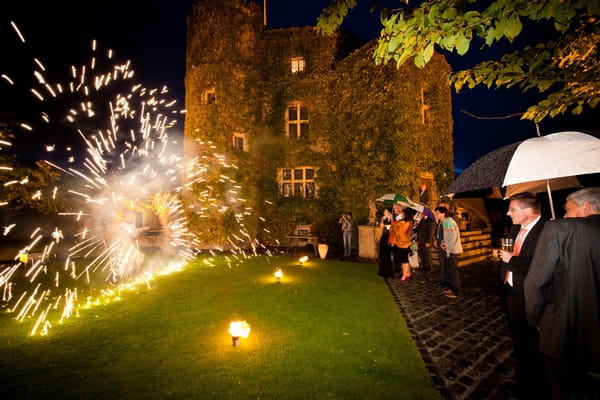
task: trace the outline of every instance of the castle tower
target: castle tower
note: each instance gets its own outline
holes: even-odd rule
[[[196,0],[188,19],[188,29],[185,85],[186,89],[185,101],[187,112],[185,123],[184,156],[188,159],[197,153],[193,142],[198,139],[209,140],[222,146],[230,147],[237,138],[246,136],[253,125],[254,104],[252,100],[255,89],[248,84],[248,78],[254,75],[254,48],[262,30],[262,11],[255,3],[243,0]],[[247,143],[241,143],[240,146],[247,146]]]

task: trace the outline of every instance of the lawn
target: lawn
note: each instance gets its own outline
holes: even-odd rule
[[[440,399],[439,394],[430,377],[387,286],[376,274],[375,265],[326,260],[312,259],[300,267],[296,258],[277,256],[251,258],[231,267],[224,258],[213,258],[211,266],[199,260],[189,264],[183,271],[158,278],[134,292],[124,293],[120,301],[80,311],[80,315],[52,328],[48,336],[27,337],[30,322],[16,323],[8,313],[0,317],[0,381],[3,398],[54,399]],[[229,321],[244,319],[251,325],[251,334],[235,348],[228,332]],[[284,273],[281,283],[276,283],[273,274],[278,266]]]

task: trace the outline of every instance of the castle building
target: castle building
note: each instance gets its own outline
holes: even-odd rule
[[[345,32],[323,37],[311,26],[265,30],[261,8],[253,2],[244,0],[196,0],[188,19],[184,144],[184,156],[188,161],[199,155],[199,143],[210,143],[228,156],[236,166],[236,180],[242,188],[246,205],[252,207],[257,218],[251,231],[261,237],[261,221],[277,221],[277,228],[269,228],[269,235],[275,238],[291,233],[296,224],[312,224],[321,236],[328,236],[327,225],[338,233],[337,218],[350,209],[359,223],[367,217],[369,201],[389,192],[397,192],[418,200],[418,187],[425,182],[435,194],[437,185],[446,184],[453,179],[453,147],[450,85],[446,81],[451,68],[442,55],[436,54],[423,70],[407,64],[397,69],[395,65],[377,66],[372,58],[375,42],[365,43]]]

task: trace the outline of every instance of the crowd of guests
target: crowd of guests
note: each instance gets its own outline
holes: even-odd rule
[[[439,284],[445,288],[443,294],[450,298],[457,298],[460,290],[460,276],[458,268],[459,255],[463,252],[460,236],[460,229],[451,214],[446,203],[440,203],[435,210],[435,220],[424,214],[416,211],[411,208],[396,204],[391,208],[384,209],[380,224],[382,234],[379,243],[379,275],[386,278],[394,278],[404,282],[412,277],[412,269],[408,259],[413,254],[412,242],[416,243],[418,258],[421,270],[428,273],[432,271],[432,248],[437,250],[439,254],[440,272],[440,280]]]
[[[540,201],[535,193],[521,193],[510,197],[507,215],[513,220],[509,235],[513,248],[500,251],[500,282],[514,348],[518,386],[506,389],[512,396],[530,399],[568,399],[572,396],[588,399],[600,399],[600,188],[585,188],[570,194],[567,198],[564,218],[548,221],[541,215]],[[412,241],[417,243],[421,269],[427,273],[432,271],[431,252],[433,247],[439,254],[440,285],[445,286],[444,295],[453,299],[460,296],[459,256],[463,251],[460,239],[460,230],[447,204],[441,202],[435,210],[435,221],[425,215],[397,204],[390,209],[385,209],[380,223],[382,234],[379,244],[379,276],[407,281],[412,275],[409,259]]]

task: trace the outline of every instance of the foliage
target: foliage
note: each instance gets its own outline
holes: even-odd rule
[[[540,92],[549,92],[547,97],[527,110],[523,117],[538,122],[547,116],[552,117],[570,110],[576,114],[581,113],[584,106],[595,107],[600,99],[600,67],[598,47],[600,40],[600,2],[584,0],[497,0],[485,3],[487,7],[483,6],[481,1],[432,0],[420,2],[416,7],[400,7],[390,10],[385,8],[380,15],[382,28],[377,47],[373,53],[376,64],[385,64],[393,59],[398,67],[412,58],[415,65],[422,68],[431,60],[435,47],[462,55],[466,54],[474,43],[482,43],[482,47],[490,47],[503,39],[512,41],[522,33],[524,24],[528,21],[538,24],[551,21],[556,33],[561,37],[504,56],[500,61],[485,61],[468,70],[460,71],[450,78],[457,91],[465,85],[472,87],[481,84],[491,87],[509,87],[517,85],[524,90],[536,89]],[[329,34],[337,29],[350,10],[356,6],[356,0],[333,0],[318,19],[317,28],[322,33]],[[398,0],[407,5],[410,0]]]
[[[369,265],[312,259],[308,267],[298,267],[297,259],[288,257],[248,258],[240,265],[231,265],[227,257],[199,258],[181,272],[162,276],[132,291],[120,290],[119,301],[80,310],[79,317],[70,319],[55,327],[47,337],[25,338],[28,323],[17,324],[8,313],[1,313],[0,324],[0,383],[5,398],[54,399],[92,398],[147,399],[252,399],[303,399],[316,398],[357,399],[439,399],[439,393],[432,381],[408,329],[387,287]],[[235,348],[227,331],[229,322],[237,319],[247,320],[251,327],[250,335]],[[276,267],[281,267],[284,273],[283,281],[277,285],[272,277]],[[86,297],[90,290],[82,290]]]
[[[443,57],[436,55],[430,66],[421,70],[411,66],[377,68],[371,61],[372,44],[359,49],[344,47],[344,43],[354,43],[353,38],[341,32],[324,38],[311,27],[264,30],[261,21],[254,17],[261,12],[250,3],[246,19],[239,17],[239,9],[233,6],[234,1],[206,0],[191,16],[186,87],[186,113],[185,134],[191,155],[201,154],[196,145],[200,141],[209,142],[225,153],[238,168],[235,179],[243,189],[246,205],[252,208],[252,216],[245,224],[249,234],[255,233],[262,243],[281,244],[298,224],[313,224],[316,234],[333,246],[340,239],[338,219],[343,212],[352,211],[358,224],[366,222],[369,202],[387,192],[400,191],[411,197],[416,196],[420,173],[427,172],[433,174],[440,188],[444,187],[452,177],[452,126],[450,93],[445,76],[451,72]],[[318,198],[282,198],[277,180],[280,168],[315,167]],[[301,102],[309,107],[310,132],[307,138],[289,140],[286,136],[285,116],[290,102]],[[232,150],[231,137],[233,132],[245,133],[249,151]],[[291,74],[289,60],[299,54],[305,58],[306,70]],[[426,95],[432,118],[424,124],[422,116],[422,90]],[[202,96],[207,87],[215,88],[217,102],[208,106]],[[234,36],[229,26],[219,21],[235,21],[239,29]],[[201,190],[195,188],[194,195],[198,196]]]

